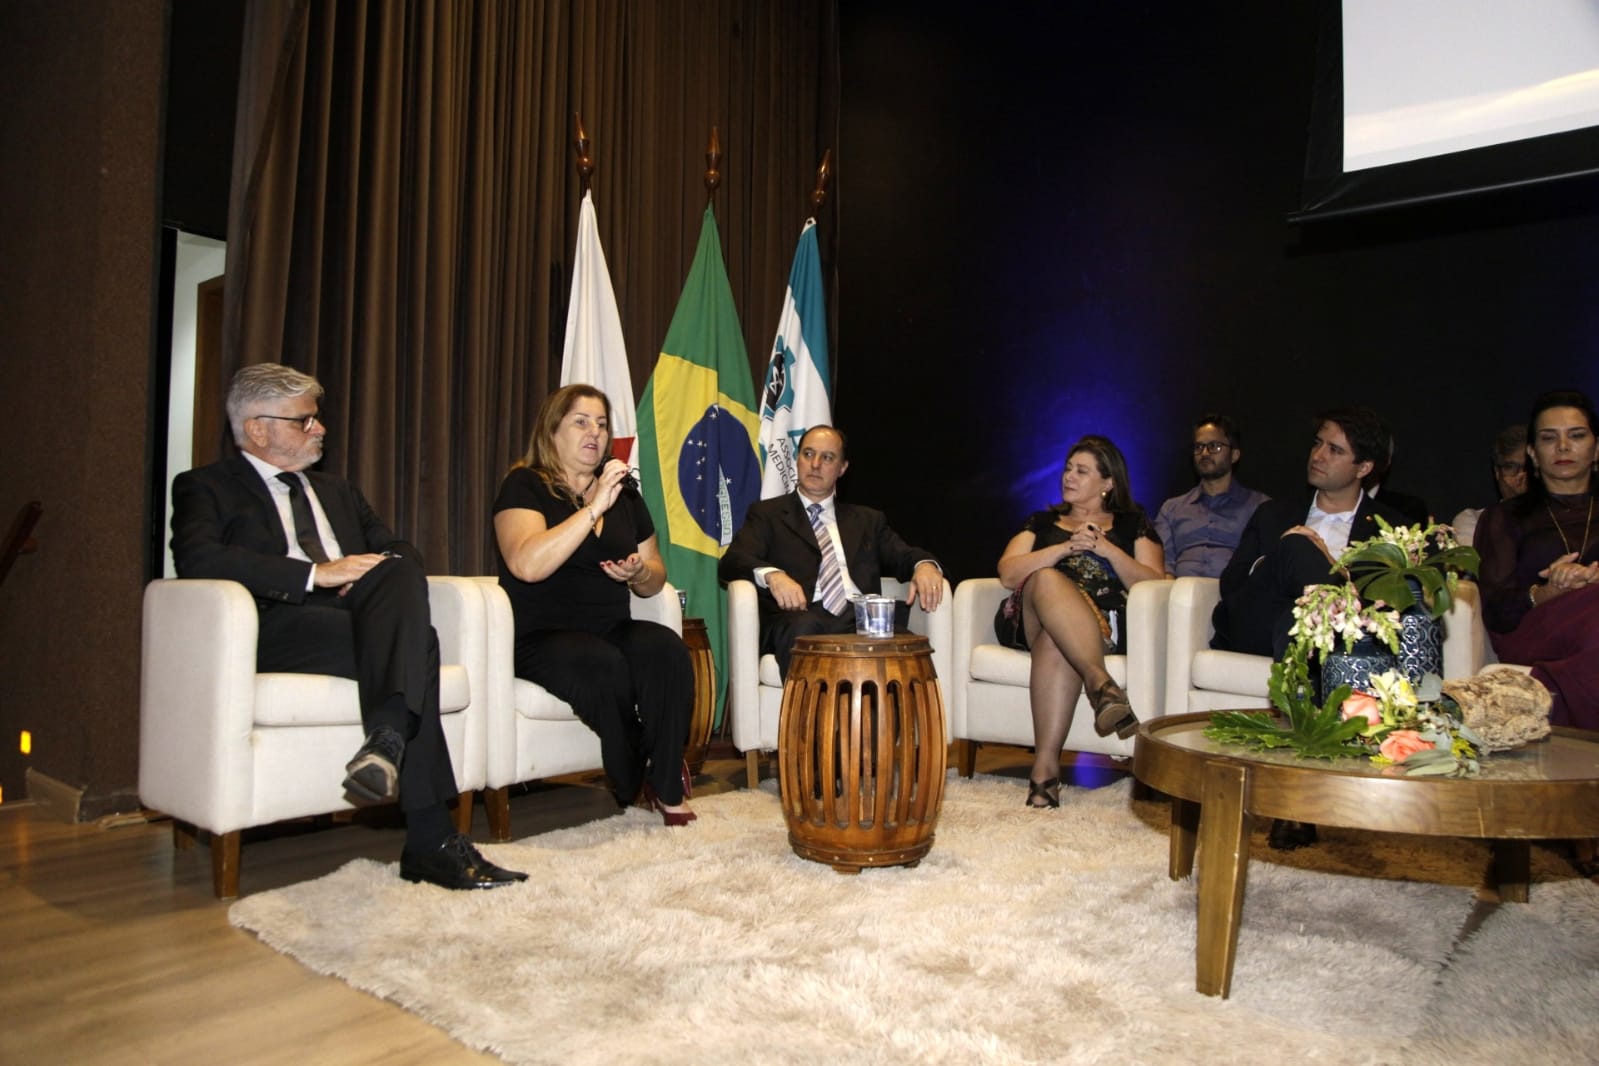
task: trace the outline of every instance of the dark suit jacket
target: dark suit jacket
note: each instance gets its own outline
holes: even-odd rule
[[[225,579],[241,583],[262,603],[304,603],[311,563],[289,557],[286,532],[272,497],[258,472],[242,455],[177,475],[173,484],[172,550],[179,577]],[[419,551],[399,538],[381,521],[359,491],[349,482],[329,474],[307,470],[307,476],[331,524],[342,551],[347,554],[389,551],[422,562]]]
[[[1223,603],[1243,585],[1256,561],[1291,528],[1305,523],[1313,498],[1300,496],[1296,498],[1277,498],[1261,504],[1246,525],[1237,548],[1220,577],[1220,592]],[[1369,538],[1381,531],[1372,517],[1379,514],[1392,525],[1411,525],[1405,515],[1379,499],[1374,500],[1362,492],[1350,534],[1351,543]]]
[[[821,560],[819,544],[797,491],[784,496],[760,501],[750,506],[745,519],[719,563],[718,576],[723,583],[741,579],[753,581],[755,568],[770,566],[783,571],[806,589],[808,597],[815,588]],[[862,593],[879,594],[884,574],[906,582],[920,561],[936,561],[930,553],[906,543],[887,523],[885,515],[879,510],[835,500],[838,527],[851,580]],[[763,622],[768,615],[780,613],[769,592],[761,588],[759,598]]]

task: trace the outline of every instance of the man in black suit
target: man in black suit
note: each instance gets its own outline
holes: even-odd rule
[[[1307,585],[1330,582],[1333,562],[1351,541],[1365,540],[1379,532],[1373,516],[1380,515],[1393,525],[1410,524],[1403,513],[1363,492],[1363,486],[1381,475],[1390,451],[1391,435],[1381,417],[1367,407],[1349,407],[1320,414],[1307,463],[1307,480],[1316,493],[1308,503],[1302,498],[1276,498],[1260,505],[1247,523],[1238,546],[1220,577],[1221,600],[1213,613],[1213,648],[1281,658],[1286,649],[1294,604]]]
[[[1213,648],[1281,658],[1287,648],[1293,607],[1307,585],[1329,583],[1334,562],[1350,542],[1366,539],[1380,531],[1373,518],[1377,514],[1393,525],[1409,524],[1404,514],[1364,492],[1364,487],[1382,476],[1392,449],[1392,437],[1383,419],[1367,407],[1350,407],[1319,414],[1307,464],[1307,481],[1316,492],[1307,506],[1303,499],[1276,498],[1261,504],[1254,512],[1227,567],[1220,576],[1221,599],[1213,613]],[[1278,819],[1269,828],[1269,845],[1277,850],[1292,850],[1318,841],[1315,825]]]
[[[322,388],[314,378],[277,363],[240,369],[230,387],[226,407],[239,456],[180,474],[173,482],[172,548],[179,577],[223,579],[241,583],[255,596],[259,613],[257,669],[262,672],[323,673],[357,680],[366,741],[347,764],[344,786],[353,803],[399,801],[408,823],[400,875],[450,888],[494,888],[526,877],[491,864],[453,827],[446,804],[458,793],[439,716],[439,648],[430,620],[426,577],[419,551],[393,534],[349,481],[308,469],[321,459],[326,430],[317,414]]]
[[[943,589],[943,573],[930,553],[908,544],[890,527],[881,511],[835,500],[835,485],[848,468],[844,435],[832,426],[813,426],[802,436],[797,455],[797,492],[753,503],[721,560],[718,573],[721,581],[752,580],[760,591],[761,649],[776,656],[782,675],[787,675],[792,645],[797,636],[854,632],[854,619],[849,596],[879,594],[884,573],[910,585],[907,603],[919,601],[925,612],[938,609]]]

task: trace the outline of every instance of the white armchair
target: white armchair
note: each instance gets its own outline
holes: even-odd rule
[[[997,644],[992,619],[1009,592],[996,577],[963,580],[956,589],[954,605],[954,637],[952,737],[963,742],[958,765],[963,776],[972,776],[977,743],[984,742],[1031,746],[1034,742],[1029,690],[1031,659],[1029,653]],[[1165,640],[1171,581],[1152,580],[1137,583],[1130,589],[1126,614],[1128,654],[1106,656],[1106,669],[1125,690],[1134,712],[1144,721],[1165,714],[1166,662]],[[1099,737],[1094,728],[1094,715],[1085,693],[1077,702],[1064,749],[1116,756],[1132,755],[1133,738]]]
[[[749,580],[728,582],[728,676],[727,705],[734,747],[745,753],[747,768],[747,788],[758,784],[760,753],[777,749],[783,684],[775,656],[760,653],[759,611],[756,586]],[[916,605],[911,606],[908,629],[929,639],[934,667],[948,708],[952,619],[950,587],[946,579],[940,607],[930,615]],[[908,585],[891,578],[883,578],[881,594],[904,601]]]
[[[234,581],[165,578],[149,584],[144,595],[139,774],[141,802],[173,817],[177,846],[189,847],[197,830],[209,831],[215,893],[220,899],[238,896],[241,830],[275,822],[353,809],[343,794],[344,766],[365,738],[355,680],[324,675],[256,672],[257,608],[248,590]],[[467,578],[429,577],[430,608],[441,652],[440,691],[441,719],[461,797],[456,823],[469,826],[472,792],[484,785],[484,706],[473,689],[484,675],[486,649],[482,598]]]
[[[487,704],[485,805],[489,821],[491,840],[509,840],[509,786],[526,781],[601,769],[602,763],[599,737],[575,716],[571,706],[535,683],[515,677],[514,622],[510,600],[494,576],[473,578],[484,603],[487,635]],[[654,597],[631,597],[631,617],[659,622],[682,635],[681,605],[676,590],[668,583]]]
[[[1221,596],[1217,579],[1188,577],[1177,579],[1172,589],[1167,646],[1168,705],[1173,713],[1270,707],[1268,684],[1272,661],[1270,657],[1210,649],[1212,613]],[[1492,656],[1479,616],[1478,590],[1472,582],[1460,582],[1452,609],[1443,618],[1443,669],[1445,678],[1469,677],[1478,672]]]

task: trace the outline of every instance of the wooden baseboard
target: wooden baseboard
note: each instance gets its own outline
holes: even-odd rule
[[[85,789],[68,785],[30,767],[25,770],[25,785],[27,797],[35,803],[37,812],[43,813],[53,820],[69,823],[79,822],[79,809]]]

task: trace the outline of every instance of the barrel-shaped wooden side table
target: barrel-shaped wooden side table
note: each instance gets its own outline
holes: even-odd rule
[[[694,675],[695,697],[685,748],[684,759],[694,775],[701,773],[706,759],[714,722],[716,700],[714,662],[705,621],[698,618],[683,618],[682,638],[690,653]]]
[[[783,692],[778,747],[782,804],[792,847],[798,855],[850,874],[868,866],[915,865],[931,848],[943,794],[947,754],[944,706],[926,637],[902,633],[893,637],[811,636],[797,638]]]

